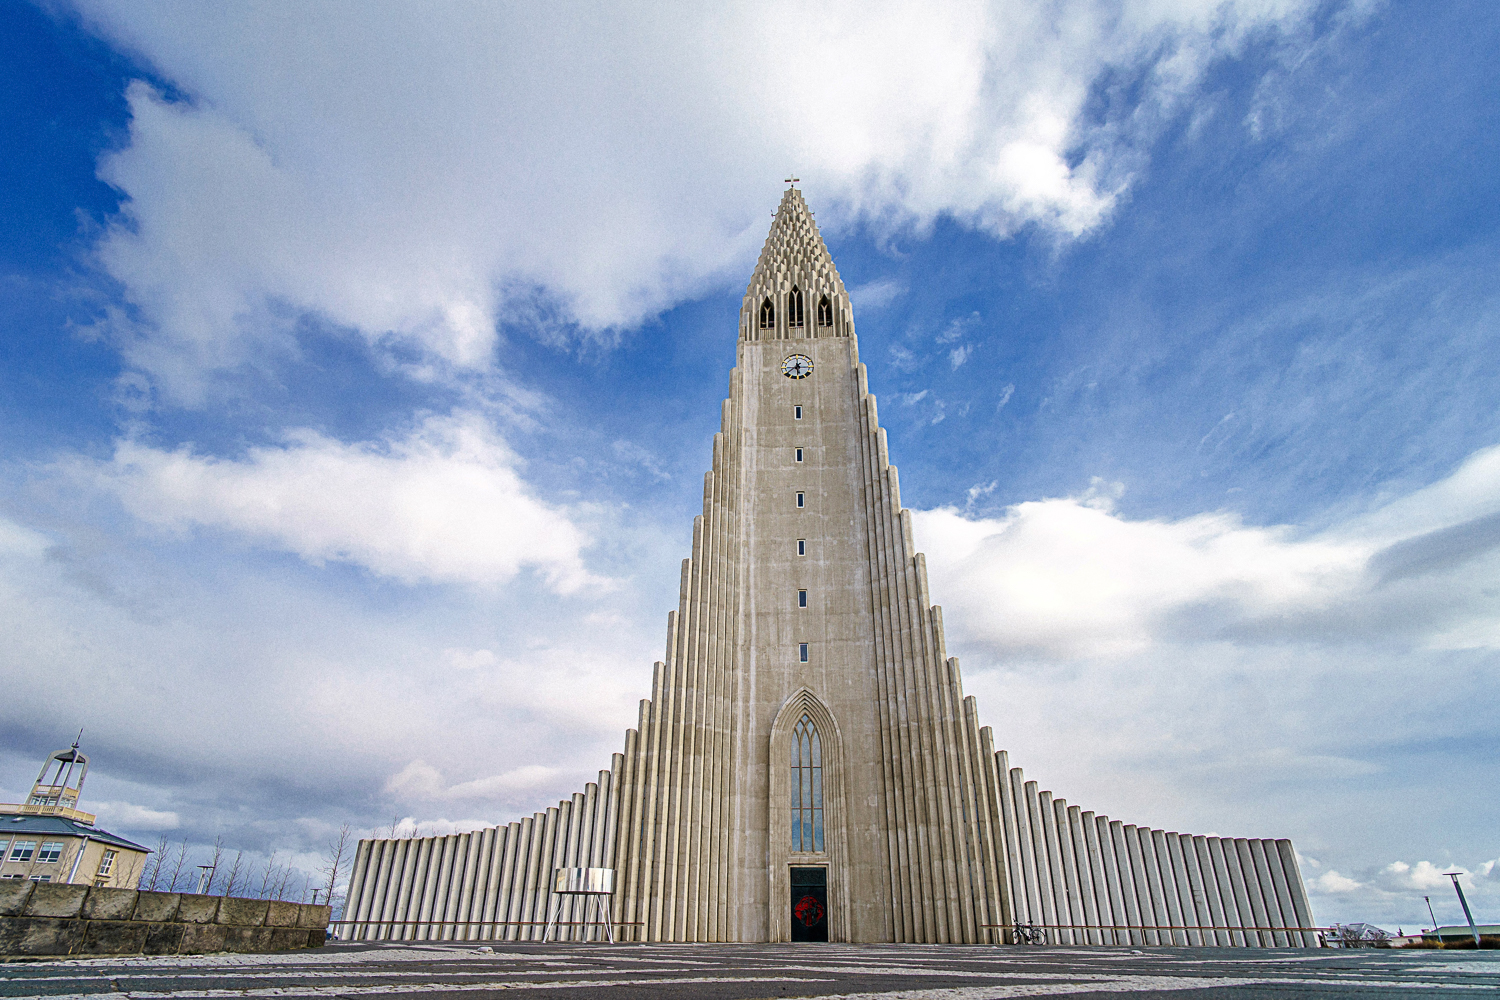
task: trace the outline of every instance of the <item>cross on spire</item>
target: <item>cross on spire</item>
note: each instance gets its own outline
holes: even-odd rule
[[[792,184],[799,182],[801,178],[793,177],[789,177],[785,179],[785,183]]]

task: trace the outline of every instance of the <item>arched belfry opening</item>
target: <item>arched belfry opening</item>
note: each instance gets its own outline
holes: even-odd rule
[[[799,288],[794,285],[788,296],[788,307],[787,311],[789,328],[804,328],[804,312],[803,295]]]
[[[768,295],[763,301],[760,308],[759,317],[759,328],[763,330],[773,330],[775,327],[775,309],[771,299]]]
[[[823,295],[818,303],[817,316],[817,325],[821,327],[831,327],[833,324],[833,314],[832,305],[827,295]]]

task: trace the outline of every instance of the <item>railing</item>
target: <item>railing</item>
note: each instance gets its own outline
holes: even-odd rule
[[[543,926],[574,926],[597,927],[602,926],[599,922],[578,920],[562,921],[535,920],[531,921],[408,921],[386,920],[337,920],[330,923],[342,939],[350,939],[344,937],[343,928],[377,928],[375,935],[360,940],[461,940],[470,941],[524,940],[520,938],[500,938],[493,934],[493,928]],[[388,932],[393,929],[406,927],[427,928],[438,928],[437,936],[394,937]],[[458,929],[480,928],[478,937],[459,936]],[[614,922],[615,928],[644,926],[644,922]],[[454,937],[444,937],[448,928],[454,928]]]
[[[1159,932],[1193,931],[1208,932],[1240,932],[1248,936],[1248,932],[1256,932],[1257,938],[1266,933],[1309,932],[1323,934],[1333,931],[1331,927],[1300,927],[1176,925],[1077,925],[1018,923],[1014,924],[983,924],[984,928],[1007,930],[1011,931],[1017,943],[1032,944],[1046,944],[1048,930],[1065,930],[1089,932],[1100,932],[1109,931],[1115,945],[1121,945],[1120,932],[1126,932],[1128,938],[1123,944],[1130,944],[1129,933],[1150,931]]]

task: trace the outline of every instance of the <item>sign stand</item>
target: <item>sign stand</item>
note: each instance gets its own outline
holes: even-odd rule
[[[596,925],[602,927],[605,938],[611,944],[615,943],[613,932],[611,899],[614,887],[615,870],[603,868],[559,868],[554,870],[553,901],[549,906],[551,912],[542,940],[547,941],[554,927],[558,925],[563,896],[586,896],[584,910],[584,941],[588,940],[590,929]],[[588,913],[592,908],[597,915],[591,920]]]

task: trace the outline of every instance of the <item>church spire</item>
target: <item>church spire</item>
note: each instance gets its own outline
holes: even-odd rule
[[[741,339],[753,341],[764,340],[853,336],[852,311],[846,290],[801,191],[793,186],[786,190],[743,299],[740,327]]]

